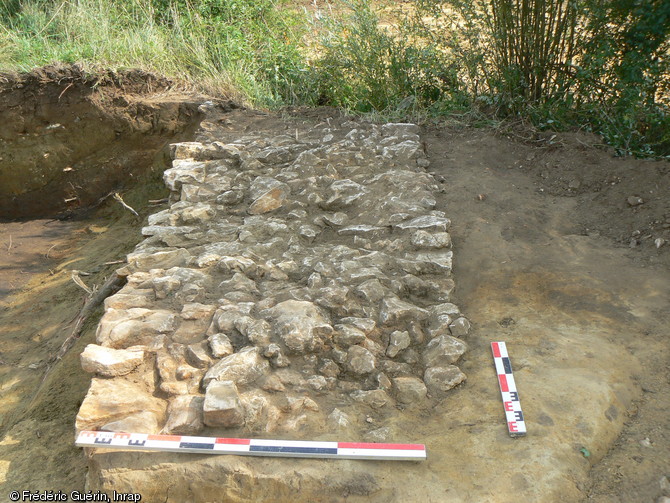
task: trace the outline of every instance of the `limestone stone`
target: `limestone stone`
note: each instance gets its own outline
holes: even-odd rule
[[[202,371],[197,368],[190,365],[181,365],[176,368],[175,372],[175,376],[177,380],[183,381],[188,380],[195,378],[199,375],[202,376]]]
[[[372,279],[386,279],[385,275],[378,267],[361,267],[361,263],[354,260],[342,262],[341,267],[346,279],[349,281],[357,283]]]
[[[432,316],[437,316],[443,314],[450,315],[448,316],[455,317],[460,314],[459,308],[455,304],[449,303],[440,303],[442,304],[437,304],[431,307],[430,311]]]
[[[395,143],[383,148],[382,151],[382,156],[385,158],[392,159],[397,162],[406,162],[419,154],[420,150],[420,142],[412,139],[403,141],[400,143]]]
[[[179,191],[183,184],[196,183],[202,183],[206,176],[204,163],[191,160],[174,160],[171,168],[165,170],[163,176],[163,180],[170,190]]]
[[[431,338],[434,338],[443,335],[449,335],[451,332],[449,328],[453,320],[450,315],[446,314],[440,314],[438,315],[431,315],[428,327],[428,332]]]
[[[190,207],[186,208],[181,211],[180,216],[181,221],[187,224],[201,224],[209,222],[216,214],[216,209],[209,204],[203,203],[198,203]]]
[[[205,144],[197,142],[183,142],[171,144],[171,154],[174,159],[192,158],[198,160],[204,160],[225,159],[238,160],[240,157],[240,151],[233,145],[226,145],[220,142],[214,142],[210,144]]]
[[[460,317],[453,321],[449,326],[452,335],[456,337],[460,337],[464,336],[468,334],[470,329],[470,323],[468,319],[464,317]]]
[[[212,360],[208,353],[207,348],[208,344],[205,342],[188,345],[185,355],[187,362],[197,368],[207,368],[212,364]]]
[[[323,222],[332,227],[339,227],[345,224],[349,219],[346,213],[340,212],[333,213],[327,213],[322,216]]]
[[[291,153],[291,149],[284,147],[269,147],[257,153],[254,157],[258,160],[264,164],[275,164],[288,162],[293,157]]]
[[[416,321],[412,321],[407,324],[408,332],[413,343],[419,345],[424,343],[425,337],[424,331],[422,327],[420,322]]]
[[[342,180],[335,180],[328,188],[328,199],[320,204],[324,209],[333,210],[341,209],[351,205],[367,193],[367,189],[363,186],[349,179]]]
[[[244,410],[244,423],[245,429],[254,432],[271,432],[276,429],[282,415],[279,409],[273,405],[269,399],[261,391],[254,390],[240,395],[240,400]]]
[[[173,331],[177,325],[176,315],[170,311],[162,310],[150,310],[142,308],[133,308],[124,310],[108,309],[102,317],[96,333],[96,340],[102,346],[113,348],[124,348],[132,345],[147,344],[157,335]]]
[[[281,354],[281,348],[278,344],[274,343],[271,343],[264,349],[263,354],[266,358],[271,358],[276,357],[280,352]]]
[[[409,347],[411,342],[411,340],[408,331],[394,331],[390,336],[389,343],[388,347],[386,351],[386,355],[393,358],[401,351]]]
[[[290,366],[290,361],[283,353],[280,346],[275,343],[271,343],[264,349],[263,356],[271,359],[271,363],[273,367],[278,368],[282,368]]]
[[[89,389],[76,417],[75,426],[77,431],[88,430],[96,430],[107,424],[124,419],[136,413],[147,412],[155,415],[158,423],[162,423],[165,413],[166,403],[162,399],[154,397],[151,390],[149,390],[141,384],[119,379],[105,379],[93,378]]]
[[[389,403],[391,400],[385,391],[380,389],[366,391],[362,390],[355,391],[349,395],[354,401],[368,405],[373,408],[377,409],[382,407]]]
[[[444,252],[440,251],[436,252],[427,252],[417,253],[412,259],[419,263],[420,263],[420,271],[424,274],[447,274],[451,272],[452,268],[452,264],[453,252],[451,251]]]
[[[208,370],[203,378],[203,386],[208,387],[211,381],[231,381],[238,385],[243,385],[255,382],[269,372],[269,362],[259,354],[260,350],[255,347],[247,347],[222,359]]]
[[[383,234],[388,230],[384,227],[364,224],[358,224],[344,227],[338,230],[338,234],[342,236],[359,236],[369,238],[374,237],[378,237]]]
[[[388,296],[383,299],[381,303],[381,308],[379,314],[379,321],[381,325],[396,325],[403,321],[413,321],[426,319],[428,315],[428,311],[395,297]]]
[[[219,284],[219,288],[222,292],[235,291],[242,291],[244,292],[259,293],[255,282],[249,278],[244,274],[240,272],[236,272],[231,279],[224,281]]]
[[[275,210],[279,208],[283,205],[286,198],[286,192],[279,187],[272,189],[253,201],[248,210],[248,213],[252,215],[257,215],[267,213]]]
[[[267,321],[260,319],[254,319],[245,315],[244,317],[238,318],[235,323],[235,328],[253,344],[260,347],[270,344],[272,332],[272,327]]]
[[[347,302],[347,296],[350,290],[346,287],[331,283],[326,287],[320,289],[316,297],[316,303],[320,306],[330,309],[334,311],[339,311]]]
[[[408,348],[399,354],[399,359],[403,362],[413,365],[421,361],[421,356],[416,350],[412,348]]]
[[[194,203],[198,202],[207,201],[212,199],[216,196],[216,192],[204,186],[193,185],[189,184],[183,184],[181,188],[181,195],[180,197],[181,201]]]
[[[402,230],[415,230],[419,229],[446,232],[450,226],[451,222],[448,218],[441,217],[430,215],[424,215],[411,219],[411,220],[398,223],[396,227]]]
[[[427,345],[423,353],[423,360],[424,366],[429,367],[439,366],[452,364],[457,362],[467,349],[466,344],[460,340],[448,335],[442,335],[431,340]]]
[[[359,375],[364,375],[369,374],[375,370],[376,364],[376,360],[373,354],[366,349],[360,346],[351,346],[347,352],[347,357],[346,361],[347,369],[354,374]]]
[[[273,211],[281,207],[290,191],[289,186],[275,179],[267,177],[257,177],[251,185],[250,190],[250,195],[253,201],[247,212],[252,215],[259,215]]]
[[[235,330],[235,321],[242,316],[248,316],[250,311],[243,310],[240,305],[229,304],[220,307],[215,313],[208,334],[219,332],[226,334],[229,334]]]
[[[387,391],[391,390],[392,386],[392,383],[388,377],[382,371],[375,376],[375,381],[378,388]]]
[[[127,259],[129,264],[134,265],[137,269],[147,271],[151,269],[168,269],[174,267],[181,267],[187,265],[192,255],[186,250],[181,248],[176,250],[162,251],[151,253],[133,253],[128,255]]]
[[[306,301],[288,300],[278,304],[270,310],[270,314],[274,319],[274,330],[277,335],[291,352],[301,354],[313,351],[322,344],[321,337],[329,337],[334,330],[320,309],[312,303]]]
[[[311,242],[321,233],[321,230],[317,227],[313,225],[301,225],[298,231],[299,235]]]
[[[427,394],[427,389],[422,380],[414,377],[397,377],[392,379],[396,398],[399,403],[406,405],[414,404],[424,399]]]
[[[423,230],[417,230],[412,236],[411,241],[412,245],[421,248],[435,248],[433,249],[447,248],[451,246],[451,239],[449,233],[445,232],[430,233]]]
[[[156,299],[163,299],[173,295],[176,299],[186,303],[201,300],[198,298],[202,285],[207,283],[208,279],[207,275],[200,271],[194,269],[174,267],[165,271],[161,271],[155,274],[151,281],[155,293]]]
[[[209,322],[217,307],[210,305],[206,305],[199,303],[187,303],[182,307],[181,316],[184,320],[199,320],[204,319]]]
[[[121,350],[104,347],[93,344],[88,344],[81,355],[81,363],[83,370],[103,376],[108,377],[121,376],[129,373],[142,364],[144,357],[144,351],[130,350]]]
[[[160,383],[159,389],[164,393],[169,396],[176,396],[188,394],[197,390],[190,386],[188,382],[182,381],[165,381]]]
[[[366,336],[364,332],[349,325],[338,324],[334,326],[335,330],[333,338],[337,345],[347,347],[353,345],[359,344],[365,340]]]
[[[180,159],[195,158],[198,153],[205,148],[203,144],[199,142],[182,142],[178,143],[170,144],[170,154],[172,159]]]
[[[354,289],[354,293],[360,298],[368,302],[373,303],[378,302],[387,295],[387,291],[378,279],[371,279],[364,282]]]
[[[117,432],[154,434],[159,432],[159,428],[157,415],[153,412],[145,411],[129,414],[128,416],[108,423],[103,425],[99,428],[100,431]]]
[[[244,422],[245,413],[240,398],[237,387],[233,381],[227,380],[215,381],[208,384],[203,405],[203,419],[205,425],[213,427],[221,427],[230,428],[241,426]]]
[[[442,367],[431,367],[427,368],[424,374],[424,381],[429,391],[434,394],[439,396],[466,380],[466,376],[457,366],[451,365],[447,365]]]
[[[263,382],[261,388],[265,391],[273,393],[280,393],[286,390],[285,386],[277,375],[273,373],[267,376]]]
[[[369,318],[351,317],[346,317],[339,320],[341,325],[350,325],[354,327],[359,330],[363,331],[368,336],[376,327],[375,321]]]
[[[203,341],[206,334],[207,330],[210,325],[210,320],[206,318],[200,318],[202,319],[183,320],[173,334],[171,334],[171,340],[177,343],[186,344],[191,344]]]
[[[215,333],[208,337],[210,347],[212,354],[215,358],[223,358],[230,355],[234,352],[233,346],[227,335],[220,333]]]
[[[194,435],[201,431],[204,425],[203,418],[204,397],[197,395],[182,395],[171,398],[167,410],[167,420],[162,432],[167,434],[186,435]]]
[[[391,360],[383,360],[380,365],[380,369],[387,374],[392,377],[401,376],[409,376],[414,374],[412,367],[408,363],[398,362]]]
[[[319,371],[323,376],[328,377],[337,377],[341,372],[340,368],[333,360],[326,358],[321,362],[321,366],[319,367]]]
[[[313,390],[317,392],[322,392],[326,391],[328,386],[327,381],[325,377],[321,375],[313,375],[308,378],[307,381],[308,386]]]
[[[319,273],[315,272],[310,275],[308,279],[308,287],[313,289],[320,288],[323,286],[323,279],[321,275]]]
[[[150,289],[144,289],[142,290],[133,290],[133,293],[123,293],[123,290],[112,296],[105,299],[104,304],[105,310],[112,308],[117,309],[142,308],[149,308],[154,298],[154,292]]]

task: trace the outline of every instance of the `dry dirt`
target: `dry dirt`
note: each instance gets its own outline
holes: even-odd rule
[[[494,131],[430,126],[423,131],[431,167],[443,188],[438,204],[453,221],[455,301],[474,323],[463,368],[469,380],[435,410],[444,416],[444,431],[426,431],[417,417],[416,431],[432,452],[446,453],[452,459],[448,468],[429,462],[410,471],[444,490],[427,492],[417,487],[415,501],[535,501],[656,502],[663,494],[659,481],[670,474],[670,381],[669,355],[670,243],[656,249],[654,239],[670,239],[670,174],[669,163],[616,158],[596,145],[599,139],[579,134],[523,138]],[[96,320],[91,319],[76,346],[44,377],[52,355],[60,349],[86,296],[69,278],[72,268],[92,274],[81,278],[89,285],[101,284],[120,259],[140,240],[140,221],[109,197],[94,210],[70,220],[29,220],[0,223],[0,501],[11,489],[83,490],[85,465],[81,451],[73,447],[74,417],[89,385],[89,376],[79,369],[78,353],[94,339]],[[126,132],[144,167],[133,184],[122,176],[80,198],[82,207],[120,189],[125,200],[145,217],[158,209],[147,202],[166,196],[159,180],[165,162],[161,148],[169,141],[187,138],[198,118],[192,117],[180,128],[161,128],[160,114],[147,112],[153,126],[141,133],[129,125]],[[493,340],[507,340],[529,428],[528,437],[512,441],[507,437],[488,345]],[[279,134],[291,129],[292,121],[339,120],[337,110],[289,110],[280,116],[241,110],[231,112],[228,123],[231,133],[265,129]],[[172,111],[195,100],[169,94],[169,85],[161,89],[161,97],[142,87],[118,91],[127,100],[105,108],[98,99],[95,119],[136,113],[131,104],[142,100],[155,113],[162,99]],[[40,195],[56,190],[47,186],[3,208],[6,217],[72,214],[72,208],[58,203],[65,192],[52,199]],[[58,96],[70,82],[60,82],[42,71],[38,80],[23,80],[22,96]],[[534,463],[557,451],[569,472],[534,475]],[[38,143],[4,136],[3,152],[33,152]],[[85,162],[102,165],[124,149],[119,146],[100,157],[89,151]],[[90,126],[65,139],[65,143],[94,141]],[[588,414],[604,404],[589,403],[610,396],[604,420]],[[565,441],[563,450],[542,449],[548,435]],[[86,86],[68,88],[75,107],[77,93],[86,102]],[[495,481],[506,493],[487,494],[487,485]],[[32,108],[24,108],[25,123],[34,123]],[[642,205],[629,206],[629,196],[642,197]],[[64,153],[57,168],[74,164]],[[30,149],[13,148],[21,141],[33,142]],[[112,81],[109,92],[115,94],[120,86]],[[584,446],[583,438],[599,440]],[[98,140],[106,147],[112,137]]]

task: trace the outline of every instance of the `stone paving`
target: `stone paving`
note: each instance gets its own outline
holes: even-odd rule
[[[467,378],[456,365],[468,346],[460,338],[468,333],[470,323],[450,301],[452,255],[448,216],[435,209],[435,181],[424,171],[428,165],[415,124],[376,125],[349,121],[337,127],[324,123],[292,135],[269,137],[251,134],[227,143],[217,140],[216,127],[204,128],[198,141],[171,145],[173,163],[163,176],[172,193],[169,208],[152,215],[142,232],[146,239],[128,256],[127,285],[106,301],[95,344],[88,345],[81,358],[84,369],[95,374],[76,421],[77,430],[90,429],[174,434],[227,433],[271,434],[341,428],[367,420],[374,440],[387,440],[389,429],[380,428],[376,419],[402,413],[407,407],[438,399]],[[200,111],[212,115],[215,105],[205,102]]]

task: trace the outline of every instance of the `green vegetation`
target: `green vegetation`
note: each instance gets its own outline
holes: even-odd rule
[[[293,13],[282,9],[282,3],[274,0],[204,0],[200,2],[159,0],[0,0],[0,67],[24,70],[53,62],[80,63],[116,68],[137,67],[196,82],[211,92],[222,92],[237,99],[263,106],[274,106],[303,99],[297,92],[304,69],[305,61],[300,52],[302,35],[307,25]]]
[[[418,0],[409,3],[384,5],[381,1],[359,0],[332,5],[315,2],[307,10],[288,0],[0,0],[0,68],[25,70],[52,62],[74,62],[112,67],[140,67],[191,81],[211,92],[219,92],[256,106],[275,107],[291,104],[334,105],[359,113],[374,113],[393,118],[457,117],[463,120],[523,120],[541,129],[586,129],[599,133],[623,154],[670,156],[670,3],[665,0]]]

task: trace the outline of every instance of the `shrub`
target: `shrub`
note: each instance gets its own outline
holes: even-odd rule
[[[606,140],[623,151],[646,155],[670,155],[670,61],[670,2],[660,0],[419,0],[413,22],[416,30],[450,53],[460,62],[459,75],[474,103],[483,105],[499,117],[520,116],[533,118],[537,124],[554,127],[584,127],[603,134]]]
[[[321,28],[321,44],[318,58],[314,61],[319,85],[319,98],[322,103],[345,107],[359,112],[405,110],[413,110],[425,108],[459,91],[456,77],[452,64],[446,56],[434,47],[413,43],[406,32],[395,34],[381,27],[378,15],[367,0],[357,0],[346,4],[349,14],[339,19],[326,19]],[[401,24],[401,30],[407,27]]]

